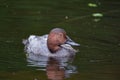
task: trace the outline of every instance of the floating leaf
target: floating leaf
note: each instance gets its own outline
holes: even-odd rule
[[[92,3],[88,3],[88,6],[91,7],[98,7],[97,4]]]
[[[97,17],[103,17],[103,14],[101,13],[93,13],[92,16]]]

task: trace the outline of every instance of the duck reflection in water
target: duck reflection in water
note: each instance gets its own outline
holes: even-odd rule
[[[46,74],[47,72],[48,79],[53,80],[63,80],[65,77],[65,71],[64,67],[60,67],[59,65],[59,61],[54,58],[50,58],[48,62],[48,65],[46,67]]]
[[[34,61],[36,60],[29,59],[29,57],[27,57],[28,65],[28,66],[37,67],[36,70],[39,70],[46,71],[46,74],[48,78],[48,80],[64,80],[65,78],[69,78],[71,74],[77,73],[77,71],[76,67],[72,65],[72,64],[74,57],[75,56],[67,57],[51,57],[39,56],[39,61]],[[38,56],[35,57],[38,58]]]

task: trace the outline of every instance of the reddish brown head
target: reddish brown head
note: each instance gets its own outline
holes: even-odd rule
[[[48,36],[47,44],[50,51],[53,53],[59,50],[60,49],[60,45],[64,44],[66,42],[67,38],[66,37],[66,33],[63,29],[59,28],[55,28],[51,30]]]

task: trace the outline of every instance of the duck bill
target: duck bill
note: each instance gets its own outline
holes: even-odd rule
[[[66,41],[66,44],[68,44],[72,46],[79,46],[81,45],[72,41]]]
[[[72,40],[67,36],[67,41],[65,43],[70,45],[73,46],[79,46],[81,45],[77,43]]]

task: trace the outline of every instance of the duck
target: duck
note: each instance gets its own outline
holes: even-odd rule
[[[50,34],[46,34],[41,36],[34,35],[30,35],[26,40],[25,38],[22,42],[24,45],[24,49],[27,54],[31,56],[28,57],[33,58],[33,56],[39,56],[54,57],[64,57],[72,55],[75,55],[76,52],[79,52],[71,46],[79,46],[81,45],[75,42],[68,36],[67,35],[64,29],[60,28],[54,28],[48,33]]]

